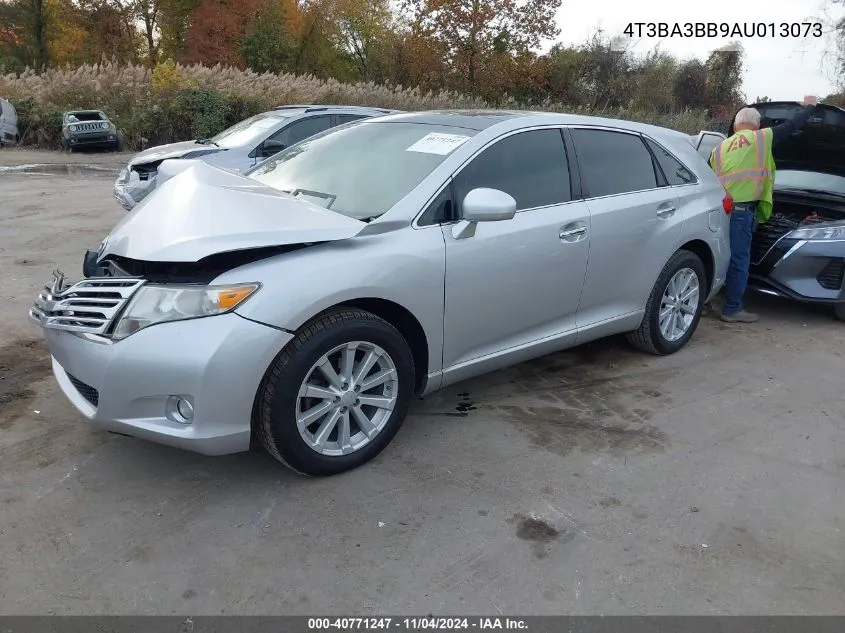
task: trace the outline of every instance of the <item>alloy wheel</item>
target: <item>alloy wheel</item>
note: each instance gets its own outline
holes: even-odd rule
[[[335,347],[314,363],[300,386],[296,402],[296,423],[301,437],[310,448],[321,455],[330,456],[346,455],[357,451],[371,442],[385,427],[397,402],[399,391],[398,373],[394,362],[385,350],[374,344],[362,341],[354,341]]]
[[[698,276],[695,271],[690,268],[682,268],[673,275],[666,287],[662,296],[658,320],[661,333],[665,340],[672,342],[679,340],[688,332],[694,321],[698,308],[700,293],[700,285]]]

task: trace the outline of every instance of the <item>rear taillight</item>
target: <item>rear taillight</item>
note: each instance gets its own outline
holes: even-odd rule
[[[724,212],[727,214],[731,214],[733,210],[734,205],[734,201],[731,195],[726,191],[722,201],[723,205]]]

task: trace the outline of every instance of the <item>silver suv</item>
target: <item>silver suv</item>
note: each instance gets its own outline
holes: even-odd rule
[[[683,348],[696,330],[704,303],[721,287],[727,270],[730,200],[684,134],[648,125],[581,116],[499,112],[432,112],[385,116],[326,131],[239,175],[196,160],[118,224],[93,256],[85,279],[67,288],[56,273],[30,310],[31,319],[43,327],[59,386],[78,410],[91,421],[113,431],[212,455],[248,450],[254,437],[276,459],[303,473],[326,476],[359,466],[379,454],[397,432],[413,399],[467,378],[612,334],[627,333],[632,344],[649,354],[671,354]]]

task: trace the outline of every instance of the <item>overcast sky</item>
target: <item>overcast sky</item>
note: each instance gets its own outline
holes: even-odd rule
[[[561,34],[559,39],[568,44],[580,44],[600,26],[609,36],[621,33],[629,22],[664,22],[670,25],[689,22],[768,23],[818,22],[810,17],[823,11],[823,0],[694,0],[687,2],[670,2],[666,0],[596,0],[584,2],[564,0],[558,16]],[[763,38],[741,38],[746,53],[743,89],[749,102],[760,96],[767,96],[773,100],[801,100],[806,95],[825,96],[835,91],[832,74],[824,62],[824,50],[830,48],[830,39],[769,37]],[[644,37],[637,42],[634,50],[644,52],[659,44],[662,49],[682,59],[693,56],[703,59],[714,49],[728,43],[729,39],[713,38],[679,38],[649,39]],[[670,18],[663,7],[671,6],[674,15]]]

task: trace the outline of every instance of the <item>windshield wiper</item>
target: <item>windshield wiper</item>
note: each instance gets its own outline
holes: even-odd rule
[[[206,145],[210,144],[220,148],[219,144],[212,140],[213,139],[207,138],[209,139],[198,139],[194,142],[202,145]]]
[[[812,194],[823,195],[835,197],[840,198],[845,198],[845,193],[841,193],[827,190],[811,188],[786,187],[778,189],[783,192],[800,192]]]

